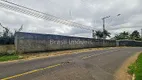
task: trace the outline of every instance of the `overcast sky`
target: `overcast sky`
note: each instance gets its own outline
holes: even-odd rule
[[[63,18],[67,20],[71,20],[85,25],[91,26],[95,29],[93,30],[102,30],[102,22],[101,18],[107,16],[111,16],[110,18],[106,19],[106,30],[107,30],[112,33],[112,37],[116,34],[121,32],[124,31],[132,32],[133,30],[137,30],[140,32],[141,27],[142,29],[142,0],[7,0],[36,10],[38,10],[52,15]],[[67,26],[65,25],[59,24],[52,22],[36,18],[21,14],[10,11],[0,8],[0,22],[5,26],[12,30],[18,29],[22,24],[24,25],[23,30],[23,32],[28,32],[52,34],[66,35],[73,36],[87,37],[91,37],[91,31],[90,31],[83,29],[72,27]],[[119,16],[117,16],[117,14],[122,14]],[[0,28],[0,31],[2,31],[2,28]]]

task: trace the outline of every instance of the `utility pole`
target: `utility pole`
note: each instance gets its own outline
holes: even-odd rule
[[[105,18],[101,19],[103,20],[103,41],[105,39],[105,35],[104,30],[105,32]]]
[[[95,32],[96,31],[92,30],[92,36],[95,40],[96,39]]]
[[[142,28],[141,30],[141,40],[142,38]]]
[[[106,37],[105,34],[105,19],[109,18],[111,16],[107,16],[102,18],[103,22],[103,46],[105,46],[104,43]]]
[[[105,19],[110,18],[110,16],[107,16],[102,18],[103,22],[103,46],[105,46],[104,43],[106,37],[105,32]],[[120,16],[122,14],[119,14],[116,16]]]

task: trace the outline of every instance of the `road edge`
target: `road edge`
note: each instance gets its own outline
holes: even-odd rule
[[[128,67],[130,65],[136,61],[139,55],[142,51],[141,51],[139,52],[138,52],[131,56],[123,62],[121,66],[120,66],[118,70],[117,68],[117,70],[114,75],[115,75],[114,80],[132,80],[133,76],[132,76],[127,73]]]
[[[45,56],[33,58],[28,58],[24,59],[26,58],[22,59],[21,59],[9,61],[0,62],[0,64],[4,64],[15,63],[25,61],[35,60],[47,58],[55,57],[67,55],[78,54],[86,52],[96,51],[101,50],[109,49],[122,48],[120,47],[107,47],[103,48],[89,48],[81,49],[77,49],[76,51],[85,50],[87,51],[76,52],[72,52],[69,54],[57,54],[59,55],[53,54],[52,56],[52,54],[48,56]],[[53,53],[58,53],[58,51],[56,51]],[[64,52],[64,50],[63,51],[59,51],[60,52]],[[74,51],[75,50],[69,50],[70,51]],[[65,50],[65,51],[69,51],[68,50]],[[48,55],[48,52],[44,52],[47,53]],[[51,53],[52,53],[52,52],[51,51]]]

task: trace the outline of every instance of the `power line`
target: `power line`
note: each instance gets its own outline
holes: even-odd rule
[[[69,9],[69,14],[71,17],[72,20],[72,16],[71,12],[72,14],[72,9],[70,7],[70,9],[66,7],[64,7],[60,4],[54,1],[48,0],[50,2],[54,4],[59,6],[60,7],[65,9]],[[83,5],[84,7],[89,8],[94,5],[93,3],[91,6],[87,4],[86,5],[84,0],[81,0],[81,2],[79,4]]]
[[[3,8],[16,12],[25,14],[31,16],[38,18],[40,18],[46,20],[52,21],[58,23],[66,25],[80,28],[88,30],[93,30],[89,28],[90,26],[83,25],[78,23],[63,19],[49,14],[39,11],[33,9],[20,5],[16,4],[12,2],[10,2],[6,0],[0,0],[1,2],[0,3],[0,7]]]
[[[54,17],[55,17],[55,16],[45,13],[32,9],[21,5],[15,4],[17,3],[10,2],[6,0],[0,0],[2,1],[16,6],[27,9],[27,10],[34,11],[38,13],[40,13]],[[57,18],[57,17],[56,16],[56,18]]]

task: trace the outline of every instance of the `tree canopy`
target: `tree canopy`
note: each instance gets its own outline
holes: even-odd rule
[[[136,30],[134,30],[130,35],[130,33],[125,31],[120,33],[116,35],[115,36],[113,39],[120,40],[125,40],[123,39],[128,40],[142,40],[140,36],[140,33]]]
[[[136,30],[134,31],[133,31],[131,35],[130,36],[130,37],[132,40],[136,40],[140,38],[140,35],[138,31]]]
[[[0,23],[0,27],[4,28],[3,29],[3,32],[0,32],[0,45],[14,44],[14,38],[15,32],[20,32],[22,29],[23,25],[21,26],[22,27],[17,30],[16,29],[14,33],[11,32],[9,28],[5,27]]]
[[[105,32],[99,30],[97,31],[95,31],[95,36],[96,34],[97,39],[102,39],[103,37],[103,32],[104,34],[104,36],[105,38],[110,37],[111,34],[109,34],[111,33],[106,30],[103,31]]]

